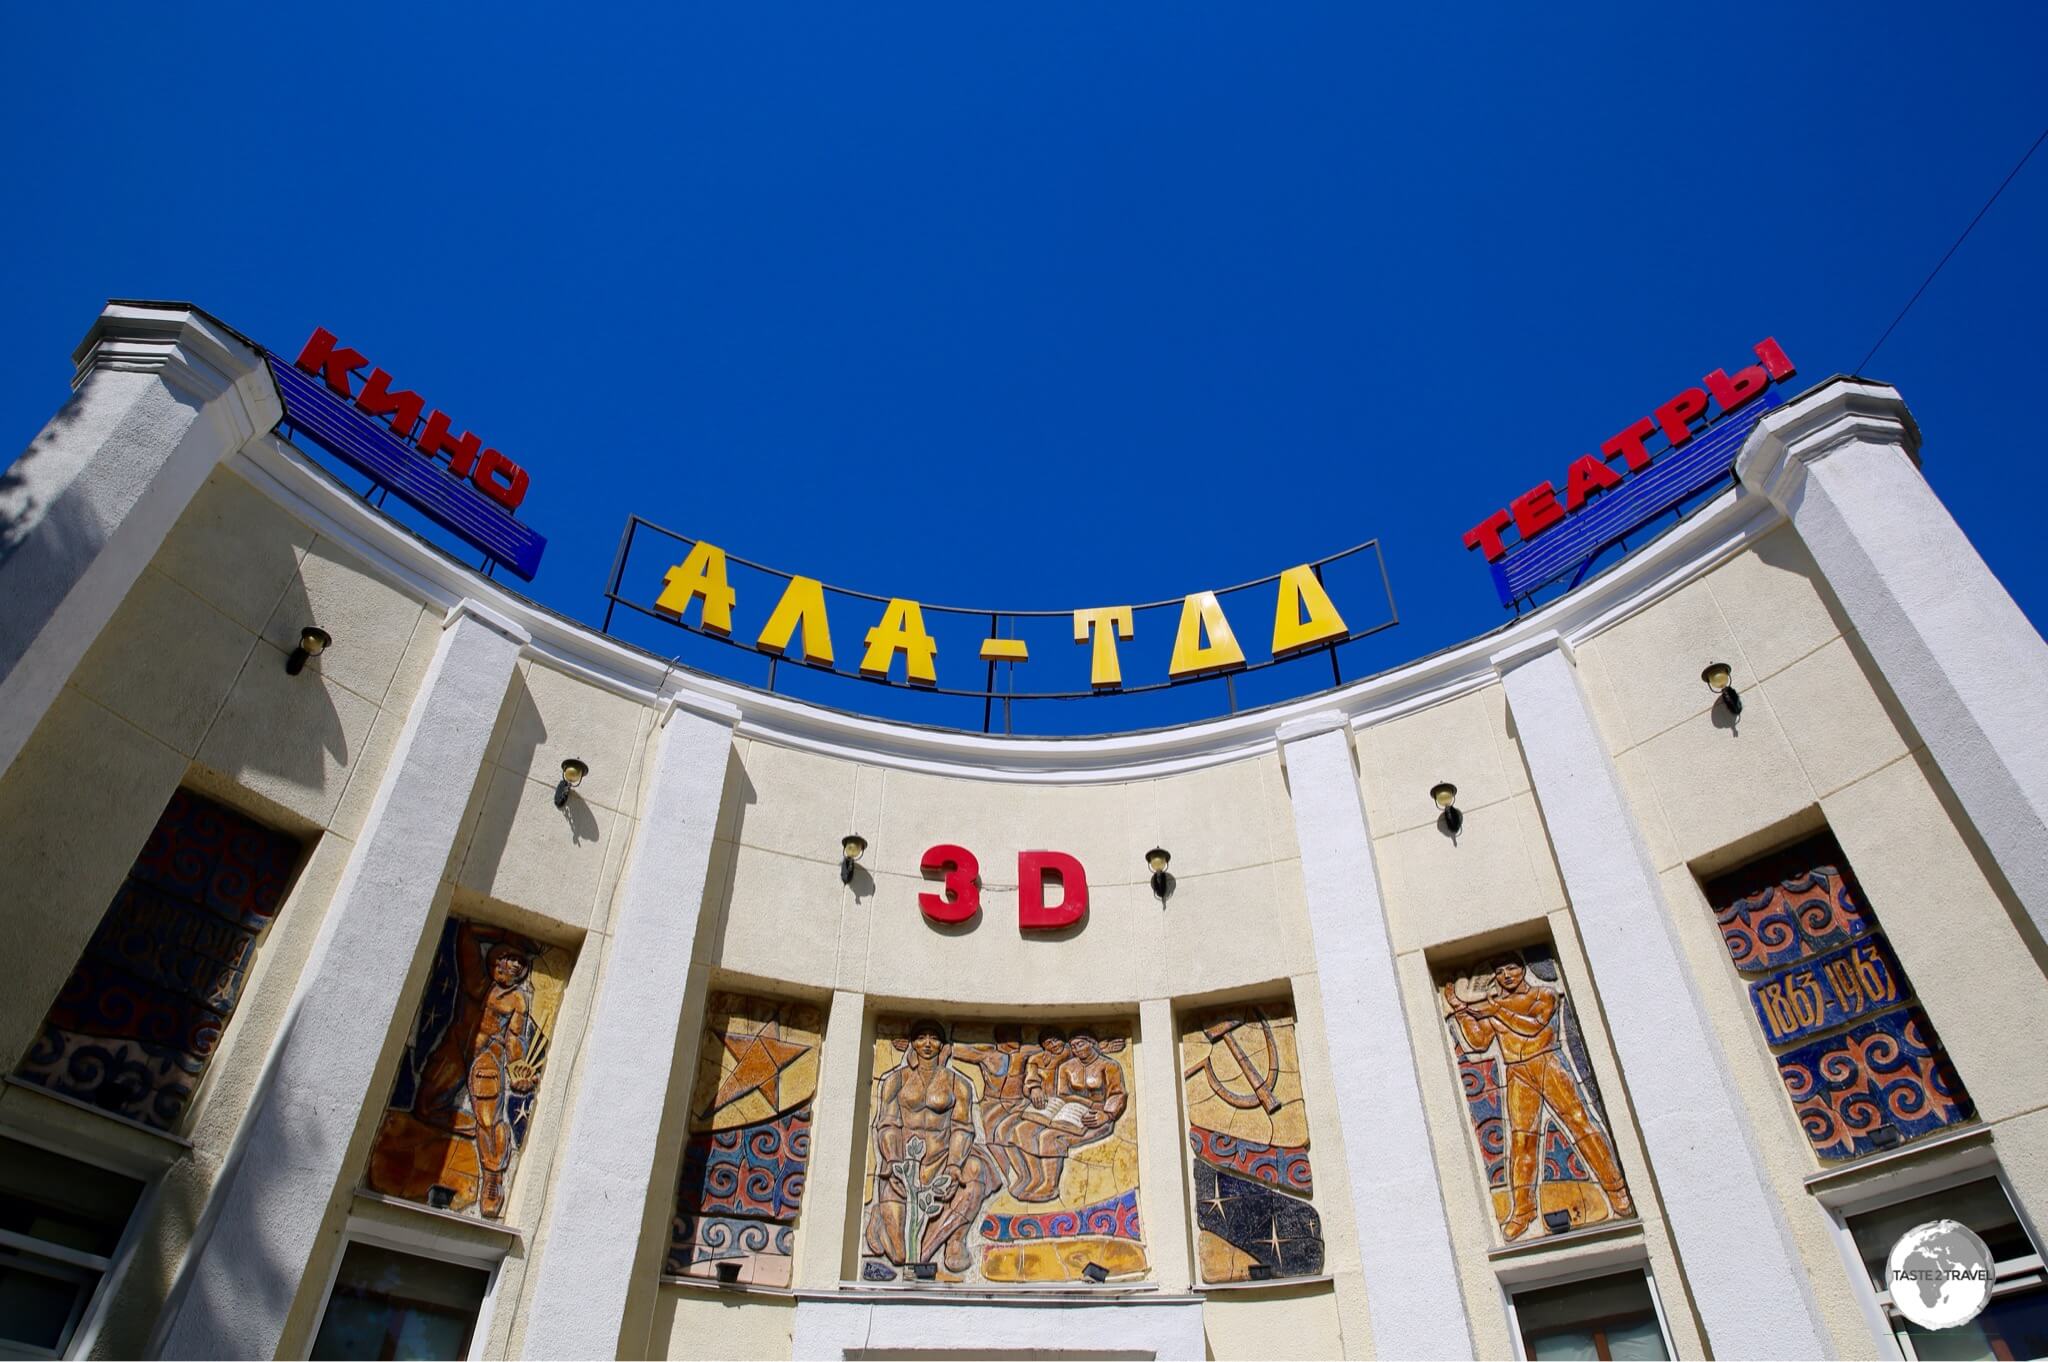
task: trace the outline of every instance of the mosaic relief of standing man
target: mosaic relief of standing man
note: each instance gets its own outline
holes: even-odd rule
[[[1445,1015],[1459,1041],[1461,1067],[1497,1054],[1502,1067],[1501,1090],[1507,1129],[1508,1207],[1500,1226],[1504,1238],[1512,1242],[1527,1231],[1539,1214],[1537,1173],[1544,1160],[1542,1116],[1546,1108],[1569,1136],[1572,1148],[1597,1183],[1613,1217],[1632,1217],[1634,1207],[1610,1140],[1599,1117],[1590,1108],[1560,1036],[1570,1007],[1561,988],[1535,980],[1520,956],[1503,956],[1487,963],[1485,975],[1476,970],[1464,985],[1483,985],[1484,996],[1468,996],[1457,979],[1442,984]],[[1480,1101],[1467,1078],[1468,1100]],[[1556,969],[1546,950],[1545,962]]]
[[[471,1210],[489,1219],[500,1219],[546,1057],[548,1039],[567,966],[567,953],[507,932],[450,917],[445,927],[387,1111],[373,1145],[366,1181],[373,1190],[449,1209]]]
[[[867,1219],[865,1242],[869,1252],[899,1266],[940,1260],[949,1272],[964,1273],[973,1265],[968,1241],[983,1203],[1003,1186],[1003,1177],[985,1146],[976,1139],[973,1118],[976,1093],[971,1079],[951,1067],[952,1049],[941,1023],[921,1018],[894,1044],[904,1059],[879,1079],[874,1118],[876,1165],[874,1203]]]

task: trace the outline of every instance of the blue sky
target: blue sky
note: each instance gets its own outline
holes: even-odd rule
[[[481,16],[301,7],[11,7],[0,21],[0,167],[13,191],[0,227],[0,438],[18,451],[65,396],[69,352],[106,296],[189,298],[281,351],[324,324],[531,469],[525,516],[551,538],[535,597],[592,620],[621,525],[635,512],[751,558],[879,594],[1025,609],[1153,599],[1252,578],[1378,535],[1404,622],[1359,649],[1363,672],[1490,630],[1503,616],[1464,529],[1678,389],[1775,335],[1809,381],[1852,369],[2048,118],[2038,66],[2048,35],[2043,6],[1800,6],[1679,12],[1658,8],[1187,6],[1074,8],[892,7],[571,10],[512,7]],[[2048,152],[2006,194],[1866,371],[1900,386],[1925,431],[1925,473],[2032,618],[2048,615],[2037,533],[2047,480],[2033,418],[2048,357]],[[1160,673],[1170,640],[1157,629],[1126,647],[1126,673]],[[871,620],[834,618],[843,662]]]

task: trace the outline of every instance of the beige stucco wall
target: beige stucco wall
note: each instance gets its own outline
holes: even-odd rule
[[[1575,648],[1581,677],[1664,882],[1665,901],[1734,1074],[1768,1171],[1781,1197],[1826,1323],[1843,1355],[1863,1355],[1873,1347],[1855,1286],[1844,1273],[1828,1216],[1803,1180],[1825,1170],[1799,1128],[1740,981],[1729,963],[1699,881],[1768,848],[1826,826],[1834,832],[2003,1156],[2001,1163],[2023,1201],[2048,1206],[2048,1161],[2019,1155],[2032,1147],[2018,1120],[2048,1105],[2048,1057],[2013,1020],[2013,1000],[2039,995],[2042,974],[2013,920],[2017,905],[1985,869],[1942,781],[1792,530],[1781,528],[1696,581]],[[1745,706],[1738,725],[1717,709],[1697,673],[1714,660],[1731,662]]]
[[[645,1037],[652,1072],[669,1057],[670,1087],[620,1350],[665,1357],[788,1355],[793,1297],[659,1283],[704,995],[725,986],[804,997],[829,1010],[814,1160],[797,1247],[801,1287],[827,1289],[853,1270],[875,1017],[884,1013],[1128,1017],[1137,1031],[1126,1073],[1169,1073],[1176,1034],[1139,1023],[1227,999],[1291,997],[1297,1012],[1328,1282],[1205,1292],[1202,1316],[1213,1357],[1370,1355],[1371,1338],[1287,774],[1271,748],[1182,774],[1045,784],[834,757],[755,735],[734,740],[680,1027]],[[16,987],[0,997],[0,1047],[18,1059],[172,790],[184,782],[306,839],[309,859],[274,926],[178,1144],[11,1084],[0,1086],[0,1124],[163,1174],[96,1354],[140,1352],[256,1081],[440,635],[440,612],[224,469],[207,484],[0,785],[0,863],[39,892],[15,900]],[[1872,1342],[1823,1210],[1802,1184],[1817,1171],[1698,889],[1698,877],[1826,823],[1839,837],[1985,1120],[2022,1199],[2048,1207],[2048,1062],[2011,1015],[2042,983],[2006,893],[1791,532],[1782,529],[1573,648],[1583,683],[1665,885],[1664,903],[1687,955],[1837,1348],[1857,1356]],[[1501,686],[1486,684],[1355,732],[1359,778],[1466,1306],[1482,1355],[1512,1352],[1500,1274],[1570,1263],[1584,1247],[1499,1252],[1432,986],[1432,968],[1495,945],[1555,942],[1643,1220],[1631,1237],[1656,1279],[1680,1354],[1704,1350],[1576,925]],[[390,1018],[374,1081],[280,1349],[304,1351],[350,1218],[379,1225],[409,1216],[354,1192],[445,912],[532,932],[578,953],[506,1220],[512,1233],[456,1231],[507,1248],[485,1350],[517,1352],[592,1007],[608,964],[617,895],[639,825],[655,709],[618,686],[538,654],[520,662],[499,716],[470,797],[435,909]],[[1160,1290],[1187,1290],[1192,1271],[1190,1218],[1180,1090],[1140,1083],[1139,1108],[1173,1113],[1146,1142],[1141,1209]],[[1072,853],[1089,873],[1090,919],[1081,931],[1028,939],[1016,927],[1016,856],[1025,848]],[[917,912],[922,852],[946,841],[978,855],[985,892],[978,922],[938,931]],[[1738,729],[1717,718],[1697,672],[1710,659],[1730,660],[1748,706]],[[307,622],[329,629],[336,646],[295,678],[283,658]],[[1438,831],[1427,791],[1454,780],[1467,823],[1455,843]],[[1153,897],[1143,852],[1156,843],[1173,851],[1171,899]],[[550,794],[566,756],[587,761],[591,775],[563,811]],[[852,831],[871,844],[851,887],[838,882],[839,837]]]

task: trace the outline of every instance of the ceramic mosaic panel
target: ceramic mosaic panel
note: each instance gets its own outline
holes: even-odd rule
[[[178,1126],[240,998],[259,941],[291,884],[300,849],[296,841],[189,790],[179,790],[170,801],[51,1009],[16,1075],[58,1093],[162,1130]]]
[[[1307,1115],[1302,1090],[1294,1016],[1290,1004],[1278,1002],[1208,1011],[1186,1018],[1180,1043],[1189,1143],[1194,1157],[1198,1261],[1205,1283],[1267,1280],[1320,1274],[1324,1265],[1321,1221],[1310,1200],[1313,1188]]]
[[[709,997],[689,1109],[689,1128],[665,1268],[667,1274],[766,1286],[788,1286],[791,1280],[794,1233],[806,1177],[822,1024],[820,1009],[806,1003],[716,991]]]
[[[1502,1240],[1523,1242],[1635,1215],[1635,1207],[1612,1140],[1608,1120],[1573,1005],[1552,945],[1543,943],[1437,973],[1439,1002],[1456,1071],[1466,1102],[1472,1144]]]
[[[1082,1281],[1092,1265],[1108,1279],[1139,1279],[1149,1273],[1138,1210],[1138,1151],[1134,1085],[1125,1064],[1130,1030],[1122,1023],[1060,1026],[884,1017],[877,1023],[871,1120],[865,1179],[861,1277],[867,1281],[926,1280],[956,1284]]]
[[[537,1093],[572,960],[570,952],[500,929],[451,917],[445,922],[387,1107],[373,1142],[365,1182],[369,1190],[436,1208],[502,1220],[510,1185],[529,1133]]]
[[[1821,1159],[1835,1161],[1883,1150],[1971,1118],[1974,1106],[1923,1011],[1915,1005],[1912,988],[1836,841],[1825,833],[1730,873],[1705,887],[1723,939],[1810,1144]]]

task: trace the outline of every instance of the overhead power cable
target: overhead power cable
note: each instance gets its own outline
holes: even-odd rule
[[[1865,370],[1871,360],[1922,295],[2038,148],[2048,139],[2048,129],[2044,129],[1984,204],[1873,346],[1855,371],[1860,374]]]

